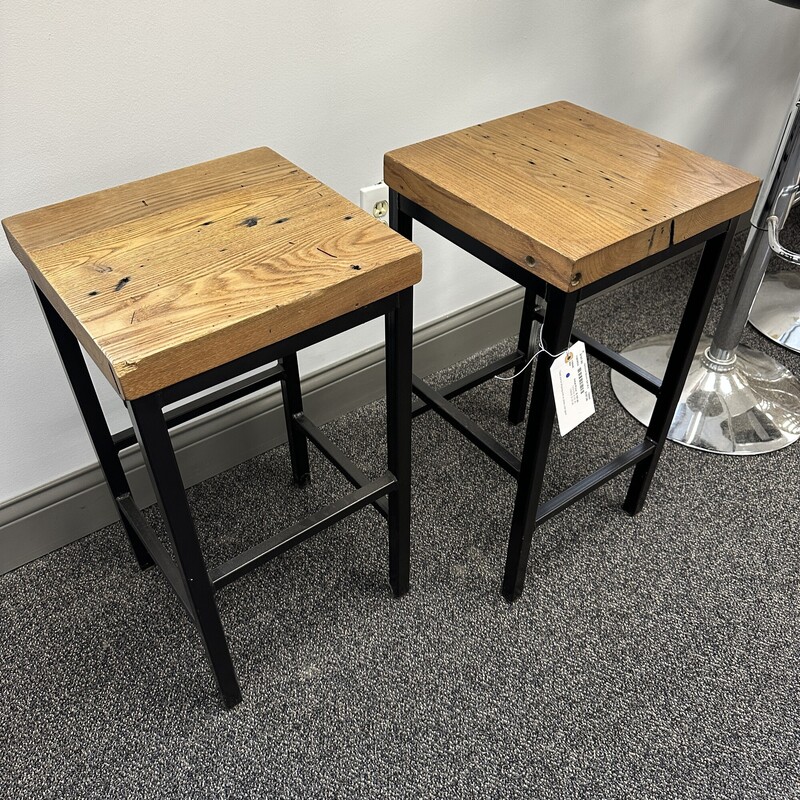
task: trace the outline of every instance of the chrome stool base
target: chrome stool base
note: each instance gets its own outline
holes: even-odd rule
[[[800,352],[800,270],[784,270],[774,273],[770,273],[765,276],[750,312],[749,321],[757,330],[780,345],[796,352]]]
[[[708,356],[711,340],[704,336],[699,344],[668,435],[671,441],[708,452],[736,455],[755,455],[778,450],[800,439],[800,381],[785,367],[767,355],[740,345],[729,362],[718,362]],[[641,340],[622,351],[623,355],[658,378],[663,376],[674,339],[672,335],[658,335]],[[628,412],[641,423],[648,425],[654,404],[653,396],[616,372],[611,372],[612,387],[619,401]]]

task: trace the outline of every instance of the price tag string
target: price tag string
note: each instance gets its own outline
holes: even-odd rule
[[[495,376],[495,379],[502,381],[512,381],[530,367],[540,354],[545,353],[555,359],[568,352],[569,348],[559,353],[553,354],[544,347],[542,335],[542,327],[540,324],[538,337],[539,343],[539,348],[531,357],[528,362],[515,373],[509,377]]]

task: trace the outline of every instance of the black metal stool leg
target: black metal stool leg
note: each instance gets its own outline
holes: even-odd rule
[[[197,537],[181,477],[158,396],[151,395],[128,403],[129,412],[176,557],[177,564],[194,613],[196,624],[220,691],[229,707],[234,705],[242,699],[241,693],[215,600],[213,591]]]
[[[116,449],[83,356],[81,347],[74,335],[43,293],[34,285],[35,290],[81,414],[94,448],[107,485],[115,499],[130,494],[130,489]],[[119,515],[132,549],[141,570],[153,565],[153,560],[136,532],[123,515]]]
[[[527,361],[535,351],[535,345],[531,341],[537,297],[534,289],[526,286],[521,317],[518,342],[518,350],[525,355]],[[523,370],[513,379],[508,419],[511,425],[516,425],[524,420],[530,384],[532,369],[528,368]]]
[[[399,203],[400,194],[391,188],[389,191],[389,224],[392,230],[397,232],[409,240],[412,240],[413,232],[413,218],[407,214],[400,210]]]
[[[287,436],[294,480],[297,485],[302,487],[310,481],[310,471],[308,447],[306,435],[295,422],[294,415],[303,413],[302,396],[296,352],[279,360],[283,371],[281,379],[281,385],[287,432]]]
[[[503,583],[503,595],[510,603],[522,594],[541,491],[556,410],[549,372],[553,359],[544,352],[537,360],[520,472],[518,481]],[[542,331],[543,346],[554,355],[568,349],[578,293],[567,293],[548,286],[547,304]]]
[[[623,508],[627,513],[634,515],[641,511],[682,392],[732,240],[736,226],[733,219],[729,224],[727,231],[709,240],[705,245],[685,310],[681,322],[647,431],[646,437],[656,445],[652,453],[635,467]]]
[[[398,482],[398,487],[388,495],[389,512],[388,517],[389,543],[390,583],[395,596],[402,596],[409,588],[411,492],[410,488],[411,472],[412,333],[413,319],[413,289],[409,288],[397,294],[397,306],[386,315],[386,374],[388,467]]]

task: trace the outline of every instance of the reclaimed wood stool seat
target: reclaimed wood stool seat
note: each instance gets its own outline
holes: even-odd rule
[[[156,561],[196,624],[220,690],[229,706],[242,698],[213,592],[256,566],[370,503],[388,519],[390,582],[396,596],[407,590],[409,564],[412,287],[421,277],[421,256],[418,248],[269,148],[259,148],[63,202],[6,219],[3,223],[11,247],[30,275],[135,555],[143,568]],[[307,439],[311,439],[356,488],[351,493],[213,569],[206,569],[169,435],[169,427],[280,381],[294,481],[302,485],[309,476]],[[368,320],[384,316],[386,327],[388,470],[372,481],[304,416],[296,352]],[[164,516],[174,560],[134,505],[118,453],[137,440]],[[111,437],[79,346],[83,347],[128,406],[134,429]],[[277,364],[164,414],[164,407],[277,360]]]
[[[415,406],[414,414],[434,409],[516,479],[517,485],[503,584],[503,594],[510,602],[522,593],[533,532],[540,524],[624,470],[635,467],[624,507],[631,515],[641,511],[739,216],[752,206],[759,181],[747,173],[567,102],[556,102],[388,152],[384,162],[384,178],[390,189],[390,216],[393,227],[410,239],[415,219],[525,287],[517,351],[438,391],[415,376],[412,387],[422,402]],[[588,352],[657,396],[655,409],[644,440],[547,502],[539,504],[555,409],[549,371],[554,358],[580,339]],[[702,243],[704,248],[665,376],[659,380],[572,326],[576,305],[581,300]],[[524,420],[531,370],[523,368],[534,353],[531,336],[535,319],[543,320],[541,339],[543,350],[536,362],[526,433],[521,460],[449,402],[453,397],[507,370],[521,370],[512,383],[509,420],[513,424]],[[544,314],[537,309],[537,297],[547,302]]]

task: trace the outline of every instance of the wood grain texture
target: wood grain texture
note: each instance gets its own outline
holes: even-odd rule
[[[391,188],[559,288],[570,292],[747,211],[754,204],[760,180],[738,169],[562,100],[388,152],[384,160],[384,180]]]
[[[260,148],[7,218],[2,223],[14,252],[124,399],[135,399],[195,375],[413,285],[421,278],[421,254],[417,247],[272,150]]]

